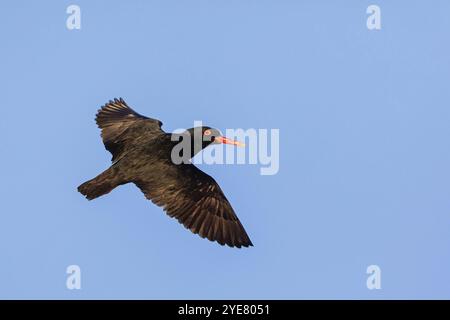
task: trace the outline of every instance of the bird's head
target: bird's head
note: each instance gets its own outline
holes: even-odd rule
[[[181,157],[186,160],[190,159],[202,150],[212,144],[229,144],[237,146],[246,146],[243,143],[224,137],[219,130],[210,127],[204,126],[199,127],[191,128],[181,133],[172,134],[171,139],[174,143],[174,149],[176,145],[175,153]]]
[[[211,144],[229,144],[237,146],[246,146],[243,143],[224,137],[220,131],[220,130],[206,126],[198,127],[188,129],[187,131],[190,135],[192,144],[198,143],[198,145],[202,145],[202,150]],[[201,144],[199,143],[201,140]]]

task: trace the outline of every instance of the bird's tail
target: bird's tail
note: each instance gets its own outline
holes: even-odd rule
[[[112,167],[103,172],[93,179],[89,180],[82,184],[78,187],[78,191],[82,194],[89,200],[91,200],[106,194],[112,191],[116,187],[121,184],[122,184],[117,177],[117,175],[114,171]]]

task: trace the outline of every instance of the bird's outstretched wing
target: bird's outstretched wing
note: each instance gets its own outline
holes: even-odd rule
[[[176,165],[167,163],[158,169],[164,172],[164,180],[150,173],[141,175],[133,182],[140,188],[147,198],[157,205],[162,207],[170,217],[176,218],[179,222],[196,234],[222,245],[226,244],[231,247],[247,247],[253,245],[237,216],[221,189],[214,179],[191,164],[184,164]]]
[[[120,154],[124,144],[129,140],[135,138],[131,135],[125,135],[127,129],[139,123],[139,126],[144,127],[148,131],[162,132],[161,128],[162,122],[158,120],[146,117],[139,114],[129,107],[123,99],[119,98],[110,101],[99,109],[96,118],[96,123],[101,130],[101,134],[105,147],[113,156],[113,162],[117,159]]]

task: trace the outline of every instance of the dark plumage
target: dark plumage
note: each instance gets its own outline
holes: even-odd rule
[[[84,183],[78,187],[78,191],[91,200],[108,193],[120,185],[132,182],[142,191],[147,198],[157,205],[162,207],[169,216],[175,218],[188,229],[204,238],[234,247],[246,247],[253,245],[230,204],[219,186],[214,179],[200,170],[187,160],[204,148],[213,143],[226,143],[239,144],[221,136],[219,131],[210,127],[192,128],[181,134],[167,134],[161,128],[162,124],[159,120],[148,118],[137,113],[128,106],[123,99],[115,99],[102,107],[98,112],[96,118],[106,149],[112,153],[112,166],[95,178]],[[186,136],[190,139],[191,147],[189,154],[182,154],[184,161],[178,165],[172,161],[171,152],[181,139]],[[200,134],[201,143],[195,143],[198,134]]]

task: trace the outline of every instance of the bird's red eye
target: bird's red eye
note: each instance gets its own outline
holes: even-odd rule
[[[211,135],[211,131],[210,130],[206,130],[204,133],[205,136],[207,136]]]

